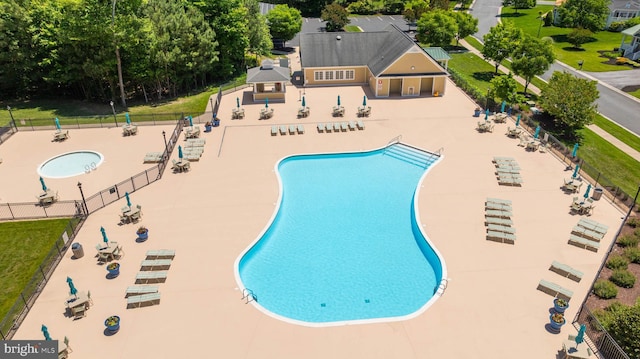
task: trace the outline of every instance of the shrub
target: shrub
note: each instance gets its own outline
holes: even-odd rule
[[[609,299],[617,297],[618,290],[615,285],[611,282],[607,280],[599,280],[595,283],[593,291],[595,295],[603,299]]]
[[[619,65],[626,64],[628,60],[627,58],[623,57],[617,57],[616,60],[616,64]]]
[[[627,222],[628,225],[634,228],[640,227],[640,218],[636,217],[630,217]]]
[[[611,32],[620,32],[626,29],[625,22],[623,21],[618,21],[616,22],[612,22],[609,26],[607,30]]]
[[[625,248],[624,253],[628,260],[633,263],[640,264],[640,248],[634,247],[628,247],[630,248]]]
[[[619,245],[623,247],[637,247],[639,242],[640,242],[640,237],[633,235],[623,235],[618,238],[617,243]]]
[[[552,25],[554,20],[553,13],[554,12],[550,11],[544,15],[544,26],[547,27]]]
[[[620,53],[619,52],[611,51],[605,51],[607,52],[603,52],[602,55],[603,56],[610,59],[617,59],[620,55]]]
[[[606,267],[613,270],[623,269],[627,269],[629,262],[626,258],[620,255],[612,255],[608,261],[606,263]]]
[[[623,269],[617,269],[619,270],[614,270],[610,278],[613,283],[621,287],[626,288],[631,288],[635,285],[636,277],[630,271]]]

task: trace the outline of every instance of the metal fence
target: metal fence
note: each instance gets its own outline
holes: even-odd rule
[[[51,249],[20,295],[18,299],[14,304],[0,323],[0,337],[4,340],[10,340],[26,316],[45,286],[62,257],[67,250],[84,223],[86,217],[82,216],[72,218],[63,232],[53,245]]]
[[[70,217],[82,214],[82,202],[78,201],[58,201],[48,205],[42,205],[38,203],[4,203],[0,204],[0,220],[19,220],[45,218],[53,218]]]
[[[17,129],[14,127],[12,122],[10,122],[9,125],[4,126],[0,127],[0,144],[4,143],[7,139],[17,132]]]
[[[585,324],[586,328],[586,333],[589,339],[597,349],[599,357],[609,359],[631,359],[604,328],[594,315],[593,315],[589,309],[583,306],[580,311],[577,321],[581,324]]]

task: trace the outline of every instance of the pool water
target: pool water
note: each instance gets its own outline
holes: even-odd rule
[[[92,171],[102,164],[104,158],[102,154],[94,151],[83,150],[65,153],[52,157],[41,164],[38,168],[38,172],[40,176],[50,178],[62,178],[71,177]]]
[[[236,270],[242,288],[250,289],[257,299],[256,304],[270,315],[302,324],[313,323],[335,324],[380,319],[401,319],[423,311],[434,295],[443,276],[444,263],[435,249],[431,247],[417,223],[414,199],[418,186],[429,167],[438,161],[438,156],[430,154],[416,160],[414,155],[404,156],[385,149],[361,153],[295,156],[283,159],[277,167],[281,184],[281,196],[279,205],[271,223],[260,237],[238,260]]]

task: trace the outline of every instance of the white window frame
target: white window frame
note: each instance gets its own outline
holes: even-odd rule
[[[345,79],[348,80],[354,80],[355,78],[355,70],[345,70]]]
[[[314,71],[314,80],[317,81],[323,81],[324,75],[324,71]]]
[[[351,69],[345,70],[322,70],[314,71],[314,81],[318,82],[323,81],[351,81],[355,80],[355,70]]]
[[[334,79],[334,71],[330,70],[325,70],[325,81],[333,81]]]

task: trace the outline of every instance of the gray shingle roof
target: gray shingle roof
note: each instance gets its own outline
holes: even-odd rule
[[[283,82],[288,82],[290,78],[289,68],[281,67],[277,66],[273,66],[273,68],[268,69],[264,69],[261,67],[256,67],[248,69],[247,74],[247,78],[246,83],[260,83]]]
[[[636,10],[636,11],[640,10],[640,2],[632,0],[612,0],[610,4],[609,3],[609,8],[611,11],[616,10]]]
[[[368,66],[376,77],[415,44],[408,36],[394,25],[390,25],[384,31],[368,32],[313,33],[302,34],[300,38],[301,46],[301,67],[364,66]]]

